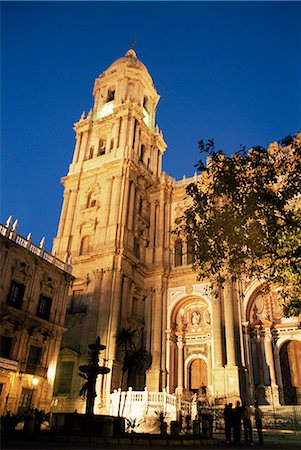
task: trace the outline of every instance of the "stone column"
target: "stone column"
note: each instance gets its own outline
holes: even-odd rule
[[[236,366],[235,344],[234,323],[234,315],[233,294],[232,296],[233,288],[233,283],[229,281],[225,284],[224,291],[224,303],[225,325],[226,343],[227,363],[227,367],[232,367]]]
[[[126,148],[126,140],[127,132],[128,120],[128,116],[122,116],[122,120],[120,132],[119,137],[119,147],[122,148]]]
[[[162,327],[161,337],[162,341],[161,363],[162,373],[162,387],[166,389],[167,383],[167,374],[166,361],[167,343],[165,338],[164,340],[164,330],[166,329],[167,325],[167,291],[166,287],[167,281],[165,278],[163,281],[164,282],[164,286],[162,294]]]
[[[118,220],[118,216],[120,205],[121,182],[121,176],[119,175],[114,178],[111,200],[110,211],[110,216],[109,225],[113,225],[117,224]]]
[[[162,156],[161,151],[158,155],[158,176],[162,171]]]
[[[64,230],[64,236],[70,236],[72,233],[72,228],[75,211],[77,196],[77,191],[73,190],[70,193],[70,198],[68,204],[68,213],[66,213],[66,220]]]
[[[150,247],[153,248],[154,244],[155,226],[155,218],[156,202],[152,201],[150,205],[150,230],[149,234],[150,242]]]
[[[133,149],[135,154],[139,153],[138,152],[139,145],[140,143],[139,139],[140,129],[140,125],[137,119],[136,131],[135,129],[135,134],[134,138],[135,137],[134,141],[135,141],[134,147]]]
[[[249,330],[248,323],[244,323],[246,324],[242,324],[243,328],[244,345],[245,349],[245,354],[247,373],[247,386],[249,398],[252,398],[253,394],[254,379],[253,366],[251,344],[250,332]]]
[[[165,330],[166,336],[166,369],[167,373],[166,382],[166,388],[168,394],[170,391],[170,337],[171,329],[167,329]]]
[[[267,365],[269,369],[271,386],[267,390],[267,396],[270,404],[274,405],[279,405],[279,391],[278,389],[276,375],[274,358],[272,334],[270,329],[266,329],[265,336],[265,349],[266,359]]]
[[[158,246],[162,247],[163,250],[164,244],[165,222],[165,206],[164,191],[162,188],[160,195],[160,205],[159,212],[160,216],[159,221],[158,240]]]
[[[128,147],[132,150],[133,139],[134,123],[134,117],[133,119],[132,115],[129,115],[128,129],[127,138],[127,143]]]
[[[265,350],[265,331],[261,330],[260,333],[260,342],[261,358],[262,364],[261,364],[263,375],[263,385],[265,386],[269,385],[269,371],[268,371],[266,355]]]
[[[120,213],[118,221],[119,223],[119,232],[118,234],[119,244],[124,247],[127,239],[127,217],[129,205],[129,199],[130,181],[128,175],[128,171],[126,170],[123,177],[121,181],[121,195],[120,204],[121,202],[120,209]]]
[[[178,354],[178,380],[177,387],[176,391],[180,393],[183,391],[183,375],[184,369],[183,365],[184,361],[184,350],[183,337],[180,333],[178,336],[177,342]]]
[[[64,195],[64,199],[62,211],[59,224],[57,236],[58,237],[64,236],[64,230],[66,218],[67,210],[68,212],[68,207],[70,196],[70,192],[69,190],[65,190]]]
[[[277,384],[276,379],[275,368],[273,350],[273,346],[272,335],[270,330],[266,330],[265,334],[265,338],[264,341],[265,345],[266,361],[269,368],[271,385],[275,385]]]
[[[88,139],[88,131],[84,131],[82,134],[82,138],[80,143],[79,152],[78,162],[80,162],[84,161],[87,147]]]
[[[130,185],[130,197],[128,211],[128,229],[132,231],[133,223],[134,206],[135,200],[135,187],[133,182],[131,182]]]
[[[255,330],[257,331],[256,336],[256,356],[258,371],[259,381],[259,383],[262,387],[264,384],[264,375],[263,368],[262,349],[262,339],[261,334],[259,330]]]
[[[76,136],[76,143],[74,152],[73,163],[77,163],[78,162],[80,146],[81,146],[82,134],[83,133],[77,133]]]
[[[96,92],[95,96],[94,105],[94,112],[97,111],[99,104],[100,90],[99,88]]]
[[[111,234],[109,230],[110,213],[110,209],[112,200],[112,196],[114,181],[114,177],[106,178],[106,182],[107,190],[105,193],[106,200],[105,201],[105,207],[103,213],[103,217],[99,220],[103,220],[100,222],[101,226],[104,226],[105,232],[99,236],[99,240],[104,242],[111,239]]]
[[[111,333],[109,357],[111,358],[115,358],[116,352],[116,339],[115,335],[118,330],[118,319],[120,314],[121,302],[121,298],[123,282],[123,276],[120,270],[115,275],[115,285],[111,297],[110,326],[110,333]]]
[[[127,309],[128,301],[130,293],[130,280],[128,276],[124,274],[123,281],[123,289],[121,301],[120,318],[119,328],[124,327],[126,326],[127,320]]]
[[[120,365],[116,360],[117,354],[116,333],[118,333],[118,326],[120,314],[121,304],[121,299],[123,287],[123,276],[120,270],[115,275],[115,284],[110,301],[111,301],[110,316],[110,341],[110,345],[108,350],[109,358],[112,362],[112,389],[119,387],[120,375]]]
[[[152,316],[153,320],[152,327],[152,341],[151,345],[152,363],[151,368],[147,371],[146,378],[146,385],[149,390],[156,391],[160,391],[161,387],[161,362],[162,340],[162,287],[158,286],[153,292],[153,305]]]
[[[157,287],[154,293],[154,300],[155,298],[154,307],[154,312],[153,335],[153,343],[152,347],[153,361],[152,367],[160,368],[160,361],[162,341],[161,338],[161,333],[162,311],[161,307],[162,305],[162,291],[161,287]]]
[[[212,319],[213,325],[213,344],[214,344],[213,348],[214,352],[213,361],[213,368],[219,368],[223,366],[223,360],[222,341],[221,318],[221,304],[220,306],[221,298],[221,292],[219,291],[216,298],[215,296],[212,301],[213,309]]]

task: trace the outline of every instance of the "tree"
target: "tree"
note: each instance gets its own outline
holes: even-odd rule
[[[122,390],[124,383],[125,374],[131,370],[135,373],[141,373],[145,367],[146,362],[148,357],[148,353],[145,347],[136,347],[135,340],[137,340],[137,331],[130,328],[122,328],[116,336],[116,343],[123,355],[122,371],[121,382],[121,390]],[[120,415],[121,398],[120,396],[118,411],[118,415]],[[124,404],[125,407],[126,400]]]
[[[186,209],[176,232],[185,234],[187,241],[191,242],[194,248],[194,256],[193,267],[197,270],[199,279],[210,279],[212,283],[224,284],[226,280],[234,281],[240,278],[251,278],[256,277],[265,280],[267,286],[275,285],[280,288],[283,301],[283,311],[286,316],[297,316],[301,311],[301,133],[293,137],[289,136],[277,143],[273,143],[267,148],[257,146],[248,151],[243,148],[227,157],[223,150],[216,151],[213,140],[199,142],[200,153],[208,155],[206,166],[201,159],[197,166],[201,175],[198,181],[187,186],[187,193],[191,200],[191,206]]]

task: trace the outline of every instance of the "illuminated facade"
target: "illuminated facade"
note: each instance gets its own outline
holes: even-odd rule
[[[50,411],[57,359],[60,348],[62,334],[65,330],[64,326],[66,306],[69,284],[72,279],[70,263],[59,260],[45,251],[43,241],[38,246],[31,242],[29,234],[26,239],[17,233],[17,220],[11,227],[11,217],[5,226],[0,225],[0,268],[1,328],[0,378],[1,400],[0,414],[4,415],[8,412],[19,414],[31,408],[36,408]]]
[[[116,61],[96,79],[93,92],[94,106],[87,116],[83,113],[79,121],[75,124],[76,146],[68,174],[62,180],[65,189],[63,206],[57,236],[54,242],[54,250],[60,258],[67,252],[72,255],[74,281],[68,305],[66,326],[68,330],[64,336],[57,379],[54,409],[64,411],[83,410],[84,402],[78,395],[81,380],[78,376],[78,366],[87,362],[87,346],[99,335],[102,343],[107,346],[104,357],[111,371],[103,380],[99,380],[96,412],[107,411],[109,394],[120,386],[122,362],[116,344],[116,333],[123,328],[137,329],[137,345],[145,346],[152,357],[143,374],[128,373],[128,383],[134,390],[160,392],[165,389],[168,394],[190,395],[205,386],[208,398],[220,402],[255,396],[263,403],[301,403],[301,374],[296,362],[301,355],[301,331],[296,320],[284,319],[278,306],[277,292],[263,296],[260,282],[236,283],[220,291],[217,296],[212,294],[207,283],[198,282],[191,268],[192,254],[188,244],[171,233],[186,204],[185,187],[197,177],[178,181],[162,172],[161,164],[166,145],[155,120],[156,109],[159,98],[147,69],[137,58],[134,50],[129,50],[125,56]]]

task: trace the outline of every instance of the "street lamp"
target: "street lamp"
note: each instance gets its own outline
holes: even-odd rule
[[[32,402],[34,390],[34,387],[38,385],[39,383],[39,379],[37,377],[33,377],[32,382],[32,386],[31,395],[30,399],[29,408],[32,406]]]

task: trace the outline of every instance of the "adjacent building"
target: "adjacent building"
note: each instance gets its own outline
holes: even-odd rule
[[[62,335],[65,330],[65,315],[69,284],[72,279],[70,261],[66,258],[64,262],[45,251],[43,238],[39,246],[33,243],[29,234],[26,239],[17,233],[17,220],[13,225],[10,217],[6,225],[0,225],[0,288],[1,310],[0,381],[1,405],[0,414],[4,415],[8,412],[19,414],[31,408],[37,408],[50,412],[56,366]]]
[[[120,386],[122,375],[122,356],[116,344],[116,334],[125,327],[136,330],[136,346],[145,346],[151,356],[143,373],[127,372],[127,384],[137,391],[164,392],[184,397],[205,389],[209,400],[221,403],[239,398],[259,399],[262,404],[301,404],[301,370],[298,362],[301,356],[301,332],[299,319],[287,319],[283,317],[276,291],[267,294],[258,280],[236,282],[213,294],[208,283],[198,281],[192,269],[192,250],[187,242],[173,234],[178,218],[187,205],[184,188],[198,177],[178,181],[162,172],[162,159],[166,146],[163,136],[156,123],[156,113],[159,97],[147,68],[138,58],[134,50],[130,49],[125,55],[117,60],[96,79],[93,92],[94,106],[88,114],[83,113],[75,125],[76,145],[68,173],[62,180],[64,187],[64,199],[57,236],[54,242],[55,253],[62,259],[66,253],[72,255],[74,280],[67,306],[66,327],[59,359],[54,405],[56,411],[83,411],[84,402],[79,396],[81,381],[78,375],[78,366],[87,362],[87,345],[100,336],[101,343],[106,345],[104,360],[111,370],[103,380],[100,376],[97,391],[96,412],[108,411],[110,394]]]

